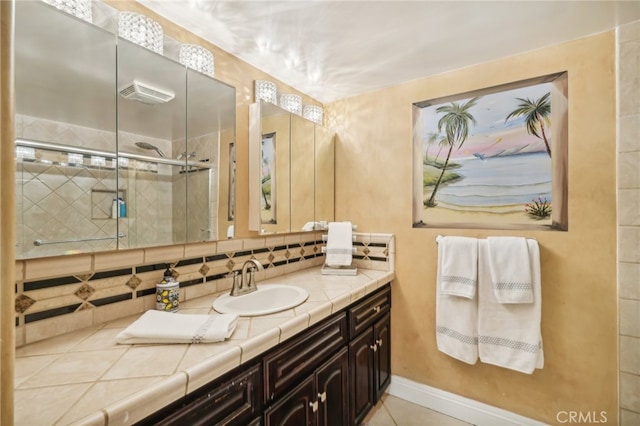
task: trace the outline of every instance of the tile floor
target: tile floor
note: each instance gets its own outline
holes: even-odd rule
[[[363,426],[465,426],[470,424],[454,418],[423,407],[393,396],[386,393],[371,411],[362,423]]]

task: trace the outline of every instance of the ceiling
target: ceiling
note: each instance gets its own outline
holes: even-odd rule
[[[324,103],[412,80],[579,38],[608,30],[622,24],[640,19],[640,1],[345,1],[242,1],[184,0],[138,0],[143,5],[302,92]]]

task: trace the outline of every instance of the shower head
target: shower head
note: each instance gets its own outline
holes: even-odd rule
[[[165,154],[157,147],[149,143],[143,142],[137,142],[134,144],[140,148],[147,150],[155,150],[161,158],[166,158]]]

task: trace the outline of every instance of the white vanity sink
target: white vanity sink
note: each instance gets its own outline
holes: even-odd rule
[[[309,294],[305,289],[295,286],[276,284],[266,284],[262,285],[258,285],[258,290],[251,293],[239,296],[233,296],[225,294],[217,298],[213,303],[213,309],[220,313],[227,313],[236,314],[240,316],[256,316],[269,314],[278,312],[292,308],[301,304],[308,298]]]

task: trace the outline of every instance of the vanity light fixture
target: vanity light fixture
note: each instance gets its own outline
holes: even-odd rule
[[[198,45],[190,44],[181,44],[179,55],[179,59],[180,63],[190,68],[212,77],[214,77],[214,58],[212,52]]]
[[[154,20],[144,15],[132,12],[120,12],[118,18],[118,34],[123,38],[163,55],[163,46],[164,40],[162,27]]]
[[[254,80],[254,98],[255,102],[259,102],[261,100],[271,103],[278,106],[278,101],[277,88],[276,84],[272,82],[264,80]]]
[[[43,0],[44,2],[53,6],[65,12],[82,19],[88,22],[92,23],[92,0]]]
[[[324,111],[322,107],[314,105],[303,105],[303,118],[307,119],[314,122],[314,123],[322,125],[323,123],[323,115]]]
[[[280,106],[284,109],[290,112],[300,116],[302,115],[302,100],[301,96],[294,94],[281,94],[280,97]]]

